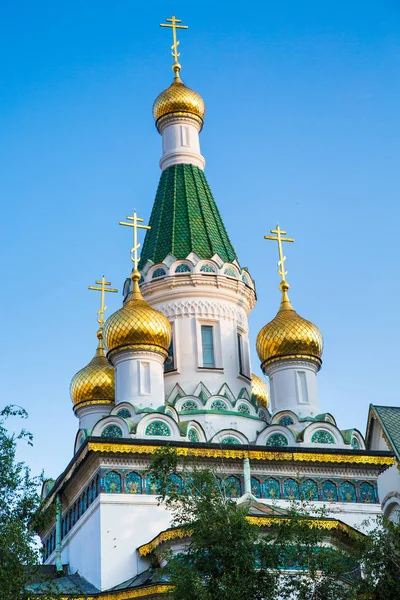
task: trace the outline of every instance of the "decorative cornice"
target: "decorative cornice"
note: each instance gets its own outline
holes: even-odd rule
[[[74,600],[131,600],[138,598],[144,598],[160,594],[164,594],[173,590],[173,586],[166,584],[159,584],[139,588],[141,589],[135,589],[120,591],[114,591],[88,596],[73,596]],[[60,600],[70,600],[71,596],[66,597],[60,597]],[[34,596],[29,600],[33,600],[38,596]]]
[[[138,548],[138,552],[141,557],[146,556],[150,554],[161,544],[167,541],[186,538],[191,536],[193,532],[189,527],[180,527],[167,530],[160,533],[147,544],[143,545]],[[302,519],[302,522],[311,528],[321,529],[330,531],[335,530],[342,533],[356,532],[355,531],[352,527],[336,519],[313,519]],[[246,516],[247,521],[253,525],[260,527],[270,527],[277,523],[289,523],[291,519],[287,517],[278,517],[252,516]],[[357,532],[361,537],[361,533]]]
[[[109,400],[93,400],[89,401],[83,401],[75,405],[74,405],[73,409],[75,414],[76,414],[78,410],[84,407],[86,407],[94,405],[108,405],[113,406],[115,405],[115,401]]]
[[[226,458],[239,459],[248,458],[252,460],[273,461],[284,461],[307,462],[365,464],[386,466],[390,466],[394,464],[394,457],[350,454],[326,453],[310,453],[285,451],[281,452],[262,450],[232,449],[216,448],[186,447],[178,446],[174,447],[178,456],[185,456],[211,458]],[[88,451],[108,453],[151,454],[155,454],[160,447],[159,445],[146,445],[103,442],[97,442],[89,441],[88,446]]]

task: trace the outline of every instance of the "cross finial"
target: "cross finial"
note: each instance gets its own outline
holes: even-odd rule
[[[281,277],[281,289],[285,288],[287,292],[289,286],[286,280],[287,270],[285,270],[285,264],[286,256],[284,256],[282,246],[282,242],[294,242],[294,238],[281,237],[287,235],[287,232],[280,229],[278,223],[275,230],[270,230],[270,234],[271,233],[276,235],[270,236],[264,236],[265,239],[279,242],[278,243],[278,251],[279,255],[278,268],[278,272]]]
[[[172,17],[166,19],[167,23],[160,24],[161,28],[162,27],[172,28],[173,38],[173,44],[171,47],[172,55],[174,59],[174,63],[172,69],[175,73],[175,79],[179,81],[180,80],[179,73],[181,66],[178,60],[180,54],[178,51],[178,47],[181,42],[177,40],[176,29],[188,29],[188,26],[183,25],[179,24],[183,21],[177,19],[173,14]]]
[[[126,216],[127,220],[133,222],[119,222],[120,225],[132,227],[133,229],[133,246],[131,250],[131,259],[134,265],[134,271],[137,271],[139,260],[140,262],[140,256],[138,256],[138,250],[140,247],[140,243],[137,242],[137,229],[144,229],[149,230],[152,228],[147,225],[142,225],[143,219],[138,217],[135,209],[132,216]]]
[[[105,305],[105,292],[117,293],[119,291],[116,289],[110,288],[107,286],[111,286],[111,282],[106,281],[104,274],[101,280],[95,280],[95,286],[88,286],[89,290],[101,291],[100,309],[97,314],[98,314],[98,321],[101,331],[105,321],[104,317],[104,313],[107,307]]]

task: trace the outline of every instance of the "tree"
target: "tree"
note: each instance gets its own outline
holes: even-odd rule
[[[11,433],[7,430],[5,422],[8,417],[18,417],[26,419],[28,414],[21,407],[9,406],[0,411],[0,572],[0,600],[23,600],[28,599],[30,595],[26,589],[29,582],[38,572],[40,561],[40,555],[35,541],[34,524],[38,516],[38,511],[40,504],[40,498],[37,491],[42,480],[41,477],[32,477],[29,468],[22,462],[16,461],[17,442],[24,440],[31,445],[33,436],[23,428],[18,434]]]
[[[183,462],[172,448],[167,446],[159,449],[152,459],[148,475],[157,483],[160,502],[165,503],[172,513],[172,526],[188,528],[186,551],[175,554],[167,550],[165,572],[173,587],[172,600],[270,600],[280,598],[284,600],[354,600],[360,597],[360,560],[366,537],[359,534],[352,535],[351,530],[344,530],[331,545],[332,535],[322,526],[326,519],[325,511],[317,510],[306,500],[292,505],[285,513],[277,507],[271,527],[257,527],[248,516],[251,506],[246,502],[239,504],[231,499],[230,490],[212,469],[197,467],[194,463]],[[183,480],[183,486],[176,485],[176,474]],[[368,593],[368,585],[363,583],[362,593]]]

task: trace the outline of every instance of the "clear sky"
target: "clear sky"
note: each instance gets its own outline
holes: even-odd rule
[[[207,177],[242,265],[248,266],[257,283],[258,303],[250,318],[253,372],[260,373],[254,346],[258,330],[275,315],[279,302],[276,247],[262,238],[278,221],[297,242],[286,247],[290,297],[297,312],[319,325],[325,339],[324,364],[319,376],[321,410],[333,413],[340,428],[358,427],[364,434],[369,403],[400,405],[397,387],[399,324],[398,314],[400,103],[399,2],[358,0],[227,2],[149,2],[89,0],[64,2],[3,0],[0,9],[0,125],[1,261],[2,404],[18,403],[30,411],[28,426],[35,435],[35,448],[23,450],[23,457],[37,473],[43,468],[47,476],[57,476],[71,459],[78,422],[71,409],[69,388],[70,378],[92,358],[96,344],[97,295],[86,288],[104,273],[119,290],[130,270],[130,233],[117,223],[135,208],[148,220],[158,182],[161,141],[152,121],[151,106],[157,94],[171,83],[170,33],[157,26],[174,12],[191,28],[181,34],[182,79],[204,97],[208,110],[201,138]],[[108,294],[108,315],[121,305],[121,296]]]

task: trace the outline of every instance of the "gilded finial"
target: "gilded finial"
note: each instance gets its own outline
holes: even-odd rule
[[[106,281],[104,274],[101,280],[95,280],[95,286],[88,286],[88,290],[101,291],[100,302],[100,308],[97,312],[98,316],[97,320],[99,324],[99,329],[97,335],[100,345],[102,342],[102,331],[105,320],[104,317],[104,313],[107,308],[105,305],[105,293],[108,292],[117,293],[119,290],[108,287],[111,286],[111,282]]]
[[[294,242],[294,238],[281,237],[287,235],[286,231],[281,230],[278,223],[275,230],[270,230],[270,234],[271,233],[276,235],[270,236],[264,236],[264,239],[275,241],[278,243],[278,248],[279,260],[277,264],[278,268],[278,272],[281,277],[280,288],[284,295],[289,289],[289,285],[286,279],[287,271],[285,269],[285,265],[286,257],[283,253],[282,242]]]
[[[138,249],[140,248],[140,244],[137,240],[137,229],[144,229],[149,230],[152,228],[150,226],[141,224],[143,221],[143,219],[138,217],[135,209],[132,216],[126,216],[127,220],[133,222],[119,222],[120,225],[124,226],[133,227],[133,246],[130,252],[131,254],[131,260],[134,266],[131,277],[135,282],[135,280],[139,281],[140,277],[138,270],[138,264],[140,260],[140,256],[138,254]]]
[[[171,47],[171,53],[174,59],[174,62],[172,68],[175,74],[175,81],[180,81],[179,73],[181,69],[181,66],[178,60],[180,54],[178,51],[178,47],[181,42],[177,40],[176,29],[188,29],[188,26],[179,24],[183,21],[177,19],[173,14],[172,17],[166,19],[167,23],[160,24],[161,28],[162,27],[172,28],[173,38],[173,44]]]

